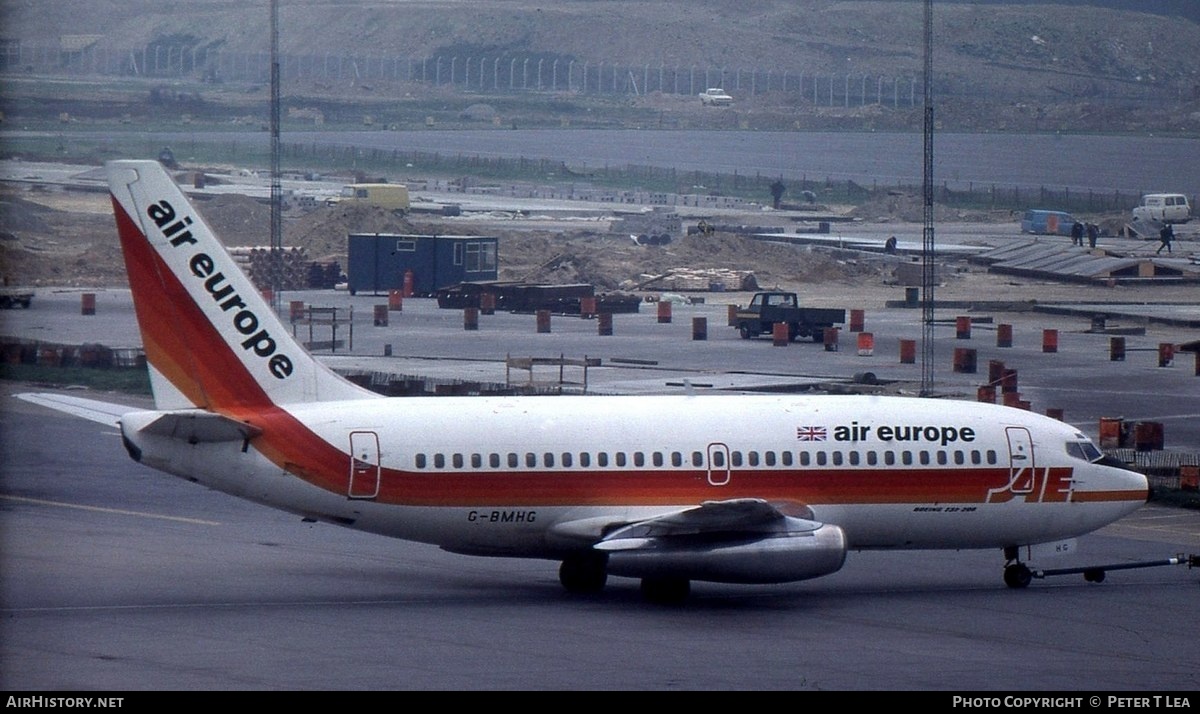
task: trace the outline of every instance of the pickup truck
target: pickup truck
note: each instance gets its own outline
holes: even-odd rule
[[[29,308],[34,294],[33,290],[3,287],[0,290],[0,309],[9,309],[18,307],[25,308]]]
[[[733,104],[734,99],[721,88],[708,88],[704,93],[699,94],[702,104],[712,106],[724,106]]]
[[[788,337],[791,342],[803,337],[809,337],[815,342],[823,342],[825,329],[845,322],[845,309],[799,307],[798,294],[790,292],[759,292],[754,295],[749,306],[736,309],[733,320],[734,324],[743,340],[764,334],[773,334],[775,323],[786,323],[788,327]]]

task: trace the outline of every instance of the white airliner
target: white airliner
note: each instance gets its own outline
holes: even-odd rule
[[[865,549],[1004,549],[1006,584],[1024,588],[1032,578],[1024,547],[1069,540],[1110,523],[1141,507],[1149,493],[1146,478],[1105,457],[1077,428],[1029,411],[976,402],[876,396],[601,396],[384,398],[339,377],[304,352],[163,168],[155,161],[113,161],[107,167],[115,216],[150,371],[156,409],[147,411],[54,394],[24,394],[22,398],[118,427],[133,460],[215,489],[321,521],[438,546],[455,553],[559,560],[561,584],[571,592],[598,592],[610,575],[640,578],[643,594],[655,601],[681,601],[693,580],[753,584],[782,583],[824,576],[841,569],[848,552]]]

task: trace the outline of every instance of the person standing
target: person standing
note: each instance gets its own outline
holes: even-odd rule
[[[1160,245],[1156,251],[1158,255],[1164,247],[1167,249],[1169,254],[1172,252],[1171,244],[1174,237],[1173,229],[1172,225],[1168,223],[1160,230]]]
[[[1071,232],[1072,240],[1072,244],[1082,247],[1083,243],[1084,227],[1082,223],[1078,221],[1075,221],[1072,226]]]
[[[1086,229],[1089,247],[1093,249],[1096,248],[1099,231],[1097,224],[1088,223]]]

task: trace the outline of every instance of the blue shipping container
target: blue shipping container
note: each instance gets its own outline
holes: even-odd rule
[[[496,280],[498,276],[497,255],[498,239],[494,237],[474,236],[448,236],[385,234],[348,234],[348,287],[352,295],[359,291],[378,292],[404,289],[405,274],[412,270],[413,294],[430,295],[440,289],[464,282]]]

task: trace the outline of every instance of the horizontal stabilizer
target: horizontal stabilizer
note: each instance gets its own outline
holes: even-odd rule
[[[138,408],[125,405],[53,393],[22,393],[13,395],[19,399],[95,422],[118,428],[120,417],[127,413],[138,410]]]

